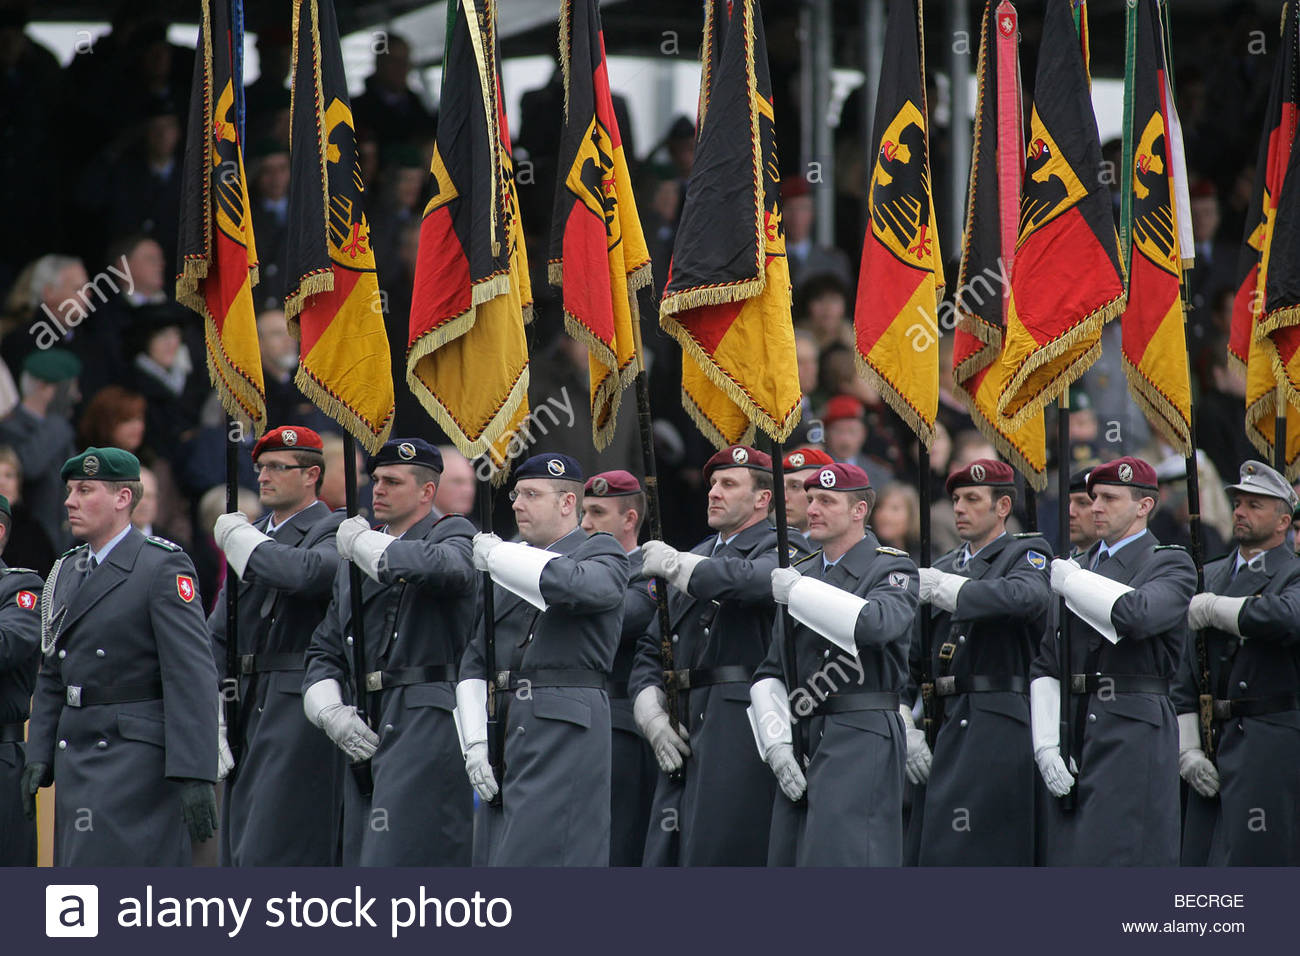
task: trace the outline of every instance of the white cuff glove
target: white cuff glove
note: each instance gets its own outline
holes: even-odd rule
[[[1114,645],[1120,640],[1111,618],[1111,612],[1116,601],[1123,595],[1133,590],[1130,586],[1112,580],[1094,572],[1083,570],[1075,561],[1057,558],[1052,560],[1051,585],[1054,592],[1066,598],[1067,607]]]
[[[476,567],[481,552],[486,569],[495,582],[544,612],[549,606],[540,591],[540,579],[546,564],[559,557],[558,553],[515,542],[503,542],[494,535],[481,533],[475,536],[475,555]]]
[[[789,594],[789,610],[794,619],[809,627],[847,653],[857,657],[857,649],[855,637],[858,616],[868,601],[825,582],[806,576],[801,577],[794,583]]]
[[[233,754],[229,746],[225,710],[225,701],[218,698],[218,746],[217,781],[224,780],[235,765]]]
[[[339,526],[336,535],[336,546],[339,554],[344,560],[351,561],[371,579],[379,582],[379,563],[385,551],[396,539],[386,533],[370,529],[367,519],[359,515],[344,520]]]
[[[1220,780],[1219,773],[1202,748],[1201,744],[1198,715],[1194,713],[1178,714],[1179,738],[1179,774],[1197,793],[1206,798],[1212,798],[1219,792]]]
[[[456,706],[453,711],[453,716],[458,735],[462,755],[466,756],[472,744],[487,743],[487,681],[482,678],[470,678],[459,681],[455,688]]]
[[[776,777],[781,790],[791,802],[798,802],[805,794],[807,787],[806,779],[795,758],[792,744],[782,743],[773,746],[767,755],[767,763]]]
[[[691,754],[688,742],[688,735],[683,727],[680,733],[674,730],[666,710],[666,692],[658,686],[648,686],[638,693],[633,705],[634,721],[650,745],[660,768],[666,773],[674,773],[682,767],[683,759]]]
[[[686,592],[693,572],[702,561],[708,560],[705,556],[679,551],[661,541],[651,540],[642,545],[643,563],[643,570],[646,577],[661,576],[666,578],[669,584],[679,591]]]
[[[272,539],[252,526],[245,515],[241,512],[221,514],[215,521],[213,531],[215,542],[226,558],[228,564],[242,580],[248,561],[253,551],[261,544]]]
[[[495,533],[487,532],[480,532],[473,537],[473,563],[476,570],[481,571],[489,570],[488,556],[496,546],[502,544],[503,540]]]
[[[378,735],[360,718],[355,707],[342,702],[340,684],[331,678],[317,682],[307,689],[303,696],[304,711],[309,721],[324,731],[352,761],[368,760],[375,752],[379,743]]]
[[[491,802],[499,791],[499,786],[490,764],[487,742],[474,743],[466,750],[465,761],[467,775],[475,791],[483,802]]]
[[[959,575],[945,572],[932,568],[918,568],[920,583],[920,603],[928,603],[950,613],[955,611],[959,591],[969,579]]]
[[[773,598],[777,604],[788,605],[792,588],[802,577],[801,573],[793,568],[777,568],[772,569],[770,576]]]
[[[915,785],[923,785],[928,781],[932,760],[932,754],[927,742],[925,732],[917,728],[910,708],[905,704],[900,704],[900,712],[906,728],[906,764],[905,768],[907,779]]]
[[[1240,597],[1232,597],[1208,593],[1193,595],[1188,610],[1188,627],[1194,631],[1210,628],[1214,628],[1241,637],[1241,632],[1238,620],[1241,610],[1248,598],[1244,596]]]
[[[1049,792],[1055,797],[1064,796],[1073,786],[1075,781],[1060,754],[1060,684],[1056,677],[1039,677],[1032,681],[1030,687],[1032,736],[1035,760]]]

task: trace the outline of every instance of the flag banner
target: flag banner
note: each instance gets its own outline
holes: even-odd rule
[[[469,458],[487,456],[494,482],[503,482],[509,474],[506,465],[519,449],[511,443],[528,413],[529,360],[524,326],[532,318],[532,293],[515,186],[510,140],[501,98],[495,28],[495,4],[490,0],[462,0],[449,3],[439,122],[431,168],[432,195],[426,205],[420,231],[407,352],[407,380],[413,392],[461,452]]]
[[[300,362],[295,381],[301,391],[373,454],[390,434],[395,409],[390,355],[364,204],[364,190],[356,147],[356,136],[342,61],[333,0],[294,0],[291,124],[291,175],[288,205],[287,257],[290,287],[284,306],[290,330],[300,342]]]
[[[229,0],[203,0],[182,178],[178,260],[182,264],[176,287],[177,300],[204,318],[208,374],[226,412],[260,437],[267,424],[266,399],[252,290],[258,279],[258,265],[236,112]]]
[[[954,382],[977,428],[1037,491],[1047,486],[1045,425],[1043,412],[1028,417],[1022,426],[1013,429],[997,415],[997,401],[1007,378],[1000,362],[1012,268],[1014,264],[1024,152],[1021,93],[1017,51],[1019,30],[1018,12],[1010,0],[988,0],[984,11],[977,65],[977,104],[967,209],[957,296],[954,301],[958,316],[953,351]]]
[[[791,313],[791,292],[779,203],[779,174],[774,135],[774,114],[765,40],[758,0],[711,0],[706,6],[698,132],[693,169],[687,186],[666,285],[660,305],[660,323],[683,347],[683,404],[705,436],[720,447],[751,439],[756,427],[778,442],[787,438],[799,420],[801,405]]]
[[[1020,226],[1002,361],[1007,380],[998,402],[998,414],[1018,427],[1066,390],[1098,358],[1102,325],[1124,311],[1125,281],[1109,190],[1101,175],[1101,150],[1092,102],[1086,57],[1087,35],[1086,8],[1069,0],[1052,0],[1046,4],[1023,179]]]
[[[1287,3],[1282,27],[1280,52],[1275,63],[1264,128],[1257,159],[1254,190],[1247,214],[1230,329],[1229,358],[1246,375],[1246,433],[1257,449],[1271,461],[1275,460],[1275,419],[1279,413],[1279,396],[1286,421],[1284,461],[1289,478],[1300,474],[1300,405],[1288,371],[1299,361],[1300,331],[1285,320],[1286,310],[1282,286],[1273,284],[1275,309],[1271,324],[1266,326],[1271,268],[1275,251],[1280,262],[1290,258],[1289,248],[1275,243],[1280,203],[1292,154],[1298,119],[1296,71],[1300,58],[1296,5]],[[1290,273],[1291,265],[1281,267],[1285,278]]]
[[[1122,193],[1129,198],[1123,232],[1132,242],[1124,251],[1130,256],[1128,301],[1121,322],[1123,363],[1132,398],[1168,443],[1183,456],[1191,455],[1191,391],[1182,294],[1184,229],[1177,211],[1186,204],[1175,198],[1188,193],[1185,157],[1174,149],[1172,131],[1176,114],[1168,72],[1159,0],[1140,0],[1126,10],[1130,23],[1126,56],[1126,115],[1132,118],[1124,130],[1124,165],[1121,181]]]
[[[632,384],[641,367],[632,326],[639,321],[636,292],[651,282],[650,258],[638,217],[631,180],[611,96],[597,0],[564,0],[560,16],[560,48],[565,90],[565,111],[548,270],[550,282],[562,288],[566,329],[589,348],[591,418],[595,448],[602,449],[612,441],[623,390]]]
[[[871,153],[873,165],[868,190],[869,219],[862,252],[854,319],[858,370],[929,448],[933,438],[939,391],[937,306],[944,280],[931,193],[927,107],[925,95],[922,11],[920,0],[891,0],[877,95]]]

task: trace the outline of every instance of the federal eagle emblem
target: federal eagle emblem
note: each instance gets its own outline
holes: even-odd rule
[[[1164,270],[1176,274],[1178,255],[1174,220],[1171,205],[1165,153],[1167,142],[1163,117],[1159,111],[1153,111],[1135,148],[1133,178],[1133,242],[1147,259]]]
[[[1024,178],[1020,222],[1019,241],[1023,242],[1030,234],[1071,208],[1087,195],[1087,191],[1059,150],[1035,108],[1032,115]]]
[[[869,197],[872,234],[900,260],[912,266],[930,268],[936,254],[926,153],[925,118],[910,100],[904,103],[883,134],[871,178]]]

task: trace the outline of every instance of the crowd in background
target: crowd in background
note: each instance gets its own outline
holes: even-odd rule
[[[205,601],[215,596],[220,564],[209,532],[224,503],[225,418],[207,379],[201,321],[174,300],[180,179],[195,50],[169,42],[166,22],[132,14],[128,3],[108,33],[62,68],[52,52],[26,36],[26,5],[3,1],[0,11],[0,188],[11,225],[0,232],[0,489],[15,505],[14,529],[4,560],[42,572],[71,542],[63,514],[59,466],[80,447],[114,445],[135,452],[148,469],[137,525],[182,544],[195,560]],[[915,437],[856,373],[852,321],[868,168],[860,141],[861,89],[844,103],[836,136],[836,182],[811,185],[797,165],[797,147],[785,133],[782,203],[792,283],[804,420],[788,447],[809,442],[864,468],[881,494],[872,523],[881,540],[918,554],[922,481],[934,503],[934,555],[957,543],[942,489],[948,471],[995,452],[967,415],[951,381],[951,334],[942,338],[940,415],[928,475],[920,475]],[[1178,71],[1178,95],[1194,177],[1192,204],[1198,266],[1191,275],[1189,332],[1210,550],[1232,533],[1221,485],[1253,451],[1243,434],[1243,381],[1226,363],[1228,320],[1272,59],[1245,54],[1248,31],[1267,28],[1248,5],[1232,4],[1210,55]],[[405,349],[420,220],[438,117],[412,88],[409,44],[391,33],[353,110],[398,394],[394,434],[448,442],[405,385]],[[532,406],[566,395],[575,414],[538,439],[538,449],[573,454],[590,472],[618,468],[644,473],[633,394],[626,393],[614,443],[598,455],[591,446],[585,349],[563,334],[560,304],[544,277],[564,94],[558,67],[548,85],[524,93],[514,148],[538,317],[530,331]],[[260,77],[247,88],[246,164],[262,278],[254,293],[271,426],[298,422],[327,434],[325,501],[342,505],[342,444],[335,429],[292,384],[298,353],[281,311],[286,285],[290,37],[286,28],[257,33]],[[1117,321],[1106,328],[1104,356],[1071,392],[1071,470],[1129,453],[1162,463],[1161,540],[1186,544],[1186,494],[1181,469],[1126,396]],[[712,451],[680,406],[680,348],[658,330],[655,289],[640,299],[667,539],[687,547],[706,533],[700,467]],[[663,285],[693,154],[695,126],[685,115],[670,120],[659,143],[636,144],[628,117],[637,104],[615,97],[657,285]],[[770,30],[777,100],[794,104],[798,71],[779,35]],[[836,189],[836,244],[816,242],[813,189]],[[1055,498],[1050,488],[1017,522],[1055,534]],[[932,116],[932,167],[942,170],[949,147],[946,120]],[[254,473],[244,460],[242,508],[256,512]],[[940,234],[955,238],[959,224],[940,222]],[[470,472],[458,464],[462,501]],[[936,208],[947,186],[936,175]],[[1118,142],[1104,148],[1118,160]]]

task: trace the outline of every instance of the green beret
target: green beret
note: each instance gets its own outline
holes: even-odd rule
[[[140,463],[135,455],[122,449],[89,447],[84,452],[66,461],[61,470],[61,477],[64,481],[71,480],[134,481],[140,480]]]
[[[48,383],[57,383],[77,378],[82,370],[82,363],[76,355],[66,349],[58,348],[48,348],[29,353],[23,361],[22,370],[36,378]]]
[[[11,504],[5,495],[0,495],[0,513],[1,513],[12,518]]]

